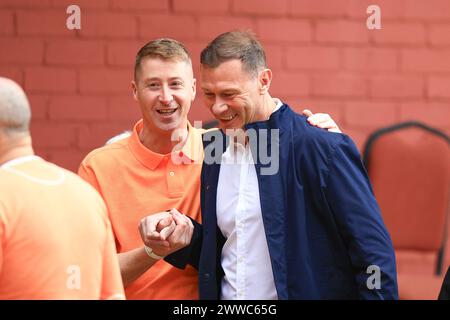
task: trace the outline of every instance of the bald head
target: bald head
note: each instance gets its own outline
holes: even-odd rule
[[[18,84],[11,80],[6,78],[0,77],[0,130],[7,135],[28,133],[31,114],[29,103],[27,98],[23,90]]]

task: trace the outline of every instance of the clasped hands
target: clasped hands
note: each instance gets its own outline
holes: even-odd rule
[[[175,209],[170,209],[172,210],[157,213],[144,217],[139,224],[139,231],[142,239],[145,245],[153,250],[154,253],[159,256],[164,257],[189,245],[193,234],[194,227],[190,219]]]

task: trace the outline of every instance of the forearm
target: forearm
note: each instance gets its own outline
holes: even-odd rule
[[[126,287],[138,278],[150,268],[154,264],[158,261],[149,257],[144,248],[145,247],[141,247],[130,251],[118,254],[120,270],[124,287]]]

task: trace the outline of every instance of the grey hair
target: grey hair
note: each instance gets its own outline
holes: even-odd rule
[[[256,76],[261,69],[267,68],[267,63],[264,49],[253,33],[249,31],[232,31],[221,34],[217,37],[202,50],[200,58],[201,65],[210,68],[216,68],[222,63],[227,61],[236,59],[241,61],[244,70],[254,77]]]

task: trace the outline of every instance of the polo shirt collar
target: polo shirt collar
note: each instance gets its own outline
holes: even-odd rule
[[[132,134],[129,139],[129,143],[128,143],[130,150],[137,160],[146,167],[152,170],[156,169],[161,162],[166,159],[171,160],[172,153],[162,154],[157,153],[149,149],[143,145],[139,138],[139,134],[143,127],[143,120],[141,119],[134,126]],[[180,153],[178,155],[189,161],[184,161],[182,163],[202,161],[202,155],[203,149],[201,141],[201,134],[195,131],[198,129],[193,128],[188,121],[188,136],[186,142],[180,151],[173,151]]]

